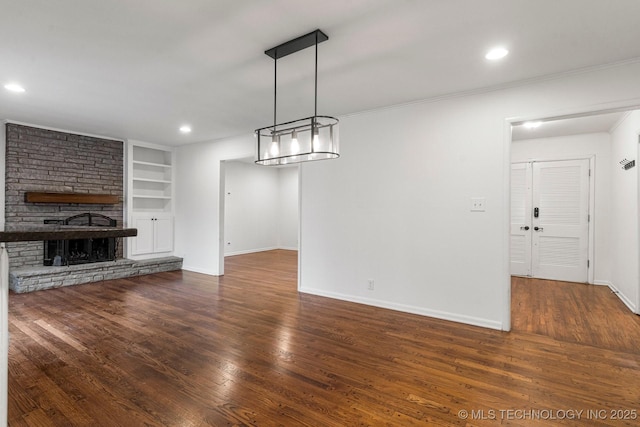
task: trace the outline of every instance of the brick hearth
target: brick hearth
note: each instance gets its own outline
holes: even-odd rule
[[[129,277],[166,271],[180,270],[182,266],[182,258],[176,257],[167,257],[138,261],[127,259],[121,259],[114,261],[58,267],[26,267],[10,270],[10,289],[17,293],[31,292],[40,290],[113,279]]]

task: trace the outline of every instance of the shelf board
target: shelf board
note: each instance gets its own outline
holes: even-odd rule
[[[151,199],[170,200],[171,198],[171,196],[161,196],[141,195],[135,195],[135,194],[131,197],[135,198],[144,199]]]
[[[171,181],[167,180],[154,179],[144,178],[135,178],[134,176],[133,181],[145,182],[160,183],[167,184],[171,184]]]
[[[173,167],[169,164],[165,164],[157,163],[142,161],[133,160],[132,163],[132,164],[137,165],[142,165],[158,167],[166,168],[170,168]]]
[[[117,204],[121,201],[119,196],[107,194],[70,193],[44,192],[25,192],[25,203],[39,203],[62,204],[70,203],[71,204]]]

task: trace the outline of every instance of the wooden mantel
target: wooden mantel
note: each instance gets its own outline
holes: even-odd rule
[[[82,226],[76,226],[52,224],[45,224],[36,226],[32,225],[27,227],[19,225],[0,227],[0,243],[9,242],[39,241],[50,240],[65,240],[95,238],[126,237],[132,237],[137,236],[137,229],[133,228]]]
[[[25,203],[43,203],[62,204],[66,203],[83,204],[118,204],[120,200],[119,196],[107,194],[79,193],[68,193],[46,192],[25,192]]]

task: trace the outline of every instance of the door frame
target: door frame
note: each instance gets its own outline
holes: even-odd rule
[[[636,305],[635,314],[640,315],[640,280],[639,280],[637,293],[636,294]],[[637,163],[640,163],[640,129],[636,130],[636,135],[638,142],[637,150],[638,149],[636,160]],[[638,212],[640,212],[640,172],[638,172],[638,196],[637,200],[638,206]],[[638,237],[637,235],[639,249],[640,247],[640,214],[638,217]],[[640,279],[640,264],[639,266],[638,276]]]
[[[219,276],[224,276],[225,254],[225,211],[226,189],[226,170],[225,166],[227,162],[236,161],[240,161],[247,158],[247,156],[238,156],[240,157],[226,158],[219,160],[219,206],[218,225],[219,229],[218,252],[218,268]],[[301,173],[302,169],[300,163],[296,166],[298,173],[298,192],[297,196],[298,212],[297,218],[298,224],[298,266],[297,289],[300,289],[301,250],[301,199],[302,195],[301,188]]]
[[[589,160],[589,168],[591,172],[589,176],[589,212],[590,220],[588,226],[588,237],[587,237],[589,265],[587,271],[587,283],[594,284],[595,247],[594,243],[595,239],[595,177],[597,172],[595,166],[596,154],[581,156],[564,156],[542,157],[530,158],[523,162],[513,162],[509,164],[520,163],[533,163],[557,161],[584,160]],[[508,190],[511,191],[511,182]]]

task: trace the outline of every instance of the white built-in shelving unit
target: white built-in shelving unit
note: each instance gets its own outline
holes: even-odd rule
[[[128,216],[130,226],[138,229],[138,237],[128,239],[128,257],[136,259],[140,259],[171,255],[173,250],[174,171],[175,157],[174,150],[170,147],[163,146],[135,141],[128,141]]]

